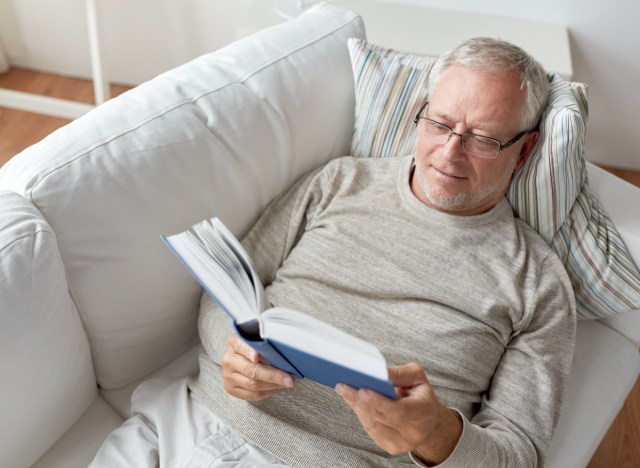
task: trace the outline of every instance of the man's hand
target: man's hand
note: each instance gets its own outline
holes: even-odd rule
[[[452,453],[462,432],[462,422],[457,414],[440,403],[437,399],[423,369],[418,364],[412,363],[401,366],[389,368],[389,376],[396,388],[398,400],[394,401],[373,391],[366,389],[357,390],[344,384],[337,384],[336,390],[357,415],[364,428],[376,444],[392,455],[398,455],[411,451],[428,464],[440,464]]]
[[[226,351],[222,358],[222,370],[225,390],[231,395],[240,399],[253,401],[265,399],[285,388],[292,388],[295,382],[292,376],[285,372],[274,368],[256,351],[240,339],[237,335],[233,334],[228,340]]]

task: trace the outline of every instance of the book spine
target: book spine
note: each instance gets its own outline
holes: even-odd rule
[[[239,337],[260,354],[268,361],[270,365],[286,372],[298,379],[303,378],[303,375],[275,348],[266,340],[250,340],[244,337],[234,322],[233,327]]]

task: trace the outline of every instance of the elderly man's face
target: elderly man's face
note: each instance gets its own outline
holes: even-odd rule
[[[418,136],[415,172],[411,182],[411,190],[422,202],[438,210],[461,215],[472,215],[486,212],[501,200],[508,188],[514,171],[523,164],[537,139],[537,132],[531,132],[510,147],[500,151],[496,159],[484,159],[466,154],[462,148],[460,137],[454,134],[446,144],[436,144],[420,130],[425,121],[421,118],[418,123]],[[525,129],[520,128],[521,114],[525,100],[525,92],[520,89],[520,81],[516,73],[498,77],[474,70],[466,66],[453,65],[444,72],[430,98],[426,117],[444,124],[460,134],[471,133],[491,137],[505,143]]]

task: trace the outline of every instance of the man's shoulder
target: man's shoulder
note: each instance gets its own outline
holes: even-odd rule
[[[515,217],[516,228],[530,256],[535,256],[537,260],[540,264],[544,263],[548,265],[553,264],[562,272],[566,273],[562,260],[545,239],[530,225],[522,219]]]
[[[520,238],[524,240],[527,249],[540,251],[545,253],[552,250],[551,248],[538,232],[529,224],[520,218],[514,215],[514,220],[515,226]]]
[[[359,158],[351,156],[342,156],[329,161],[311,173],[307,180],[309,190],[329,196],[333,197],[337,195],[353,196],[357,195],[372,196],[378,193],[387,193],[395,188],[400,168],[406,158]]]
[[[325,164],[325,167],[338,166],[360,168],[383,166],[393,166],[401,164],[401,161],[412,156],[382,158],[368,157],[357,157],[349,155],[346,156],[336,157]]]
[[[348,174],[369,173],[374,173],[378,172],[382,174],[387,174],[399,167],[405,159],[411,156],[402,157],[382,158],[372,158],[348,156],[343,156],[332,159],[323,166],[322,172],[335,175],[338,174],[344,175]]]

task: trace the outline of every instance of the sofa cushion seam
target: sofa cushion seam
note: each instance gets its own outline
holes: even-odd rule
[[[5,245],[0,246],[0,254],[14,245],[18,242],[24,239],[31,237],[35,238],[42,234],[50,236],[55,242],[55,238],[56,240],[54,233],[48,230],[41,229],[31,233],[22,235],[19,237],[13,239]]]

